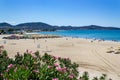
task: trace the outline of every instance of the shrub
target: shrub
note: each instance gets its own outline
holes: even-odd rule
[[[0,55],[0,80],[4,80],[2,79],[9,80],[31,80],[29,79],[34,80],[89,80],[89,76],[87,72],[83,72],[85,73],[79,78],[79,73],[77,69],[78,69],[79,65],[73,62],[68,58],[63,58],[50,55],[46,53],[42,56],[40,55],[38,51],[34,53],[30,52],[27,50],[23,55],[19,54],[19,52],[16,54],[14,59],[8,57],[7,53],[6,51],[2,51],[2,53]],[[92,79],[94,80],[105,80],[106,75],[101,76],[99,79],[96,77]]]

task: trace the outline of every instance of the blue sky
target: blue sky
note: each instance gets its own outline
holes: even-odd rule
[[[110,26],[120,27],[120,0],[0,0],[0,22],[7,22],[13,24],[15,24],[27,22],[44,22],[53,25],[69,25],[78,26],[89,25],[93,25]]]

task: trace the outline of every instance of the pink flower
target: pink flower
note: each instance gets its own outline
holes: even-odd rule
[[[64,68],[56,67],[57,70],[61,72],[66,72],[66,67]]]
[[[58,57],[54,56],[53,57],[54,59],[58,59]]]
[[[33,55],[35,52],[32,52]]]
[[[11,64],[7,66],[9,67],[7,68],[10,68],[15,67],[13,66],[15,65]]]
[[[54,78],[51,80],[60,80],[58,78]]]
[[[48,68],[52,68],[52,66],[48,66]]]
[[[66,66],[65,68],[62,68],[63,72],[66,72],[66,68],[67,70]]]
[[[73,79],[75,77],[71,74],[70,73],[69,78]]]
[[[54,64],[55,68],[56,67],[60,66],[58,64]]]
[[[32,54],[32,51],[28,52],[31,54]]]
[[[61,72],[63,71],[62,68],[58,67],[56,67],[56,71],[57,70]]]
[[[39,73],[39,71],[37,70],[32,70],[34,71],[32,72]]]

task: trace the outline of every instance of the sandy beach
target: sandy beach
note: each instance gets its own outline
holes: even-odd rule
[[[112,78],[114,80],[120,80],[120,63],[119,58],[120,60],[120,54],[108,53],[107,52],[112,46],[112,49],[116,49],[120,47],[120,42],[104,41],[100,41],[96,40],[92,42],[91,42],[92,40],[91,39],[73,38],[65,38],[67,37],[60,38],[56,38],[38,39],[39,40],[28,39],[10,40],[5,40],[6,42],[6,44],[4,44],[4,39],[1,38],[4,36],[8,36],[6,35],[0,35],[0,45],[4,45],[5,50],[7,50],[10,57],[14,57],[14,56],[17,52],[24,53],[28,48],[28,50],[32,50],[32,52],[34,52],[38,50],[41,54],[44,54],[45,52],[53,55],[63,57],[67,57],[71,59],[73,61],[77,62],[80,66],[81,67],[79,69],[81,74],[84,71],[88,71],[90,73],[90,77],[92,77],[98,75],[98,76],[102,74],[103,73],[107,74],[109,78]]]

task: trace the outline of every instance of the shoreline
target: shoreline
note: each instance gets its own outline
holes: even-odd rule
[[[65,36],[54,34],[44,34],[36,32],[32,32],[34,33],[26,33],[29,34],[35,35],[33,34],[42,35],[54,35],[63,37],[76,38],[86,39],[95,40],[96,40],[109,41],[116,42],[120,42],[120,40],[111,40],[98,38],[89,38],[85,37],[87,38],[83,37],[79,37],[75,36],[76,37],[69,36]],[[60,31],[61,31],[61,30],[60,29]]]

